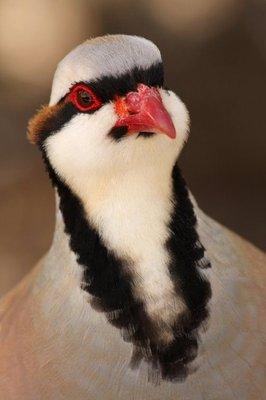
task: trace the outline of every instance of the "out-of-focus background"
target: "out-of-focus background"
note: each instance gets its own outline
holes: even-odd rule
[[[214,218],[236,231],[265,250],[266,183],[265,185],[266,106],[266,2],[262,0],[153,0],[146,1],[126,0],[1,0],[0,5],[0,78],[1,91],[0,184],[0,293],[4,292],[21,278],[48,247],[52,237],[54,204],[52,191],[37,149],[27,143],[25,136],[27,121],[39,105],[48,102],[51,83],[56,64],[72,48],[89,37],[109,33],[124,33],[144,36],[154,41],[161,49],[165,63],[167,85],[175,90],[189,107],[192,121],[190,139],[182,155],[181,164],[186,178],[201,207]]]

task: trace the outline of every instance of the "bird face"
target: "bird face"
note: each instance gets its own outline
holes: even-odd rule
[[[44,107],[29,123],[29,139],[39,145],[45,153],[54,169],[64,181],[70,181],[78,176],[86,177],[91,174],[107,174],[128,169],[159,168],[165,164],[173,166],[181,150],[186,138],[188,129],[188,114],[184,105],[176,95],[163,87],[163,69],[159,49],[151,42],[142,38],[123,35],[113,35],[87,41],[75,49],[61,61],[56,72],[49,106]]]

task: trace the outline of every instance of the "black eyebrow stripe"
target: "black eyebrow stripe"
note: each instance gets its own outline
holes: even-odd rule
[[[86,82],[81,82],[87,85],[97,94],[103,103],[103,104],[113,100],[115,95],[124,95],[130,91],[135,90],[138,84],[141,83],[151,86],[163,87],[164,82],[163,65],[160,61],[157,63],[152,65],[146,69],[136,67],[127,73],[119,76],[104,76],[94,81]],[[38,144],[42,149],[43,145],[43,142],[51,135],[57,132],[77,114],[82,112],[78,110],[69,102],[63,104],[71,89],[75,85],[80,82],[75,82],[72,86],[67,94],[62,98],[61,98],[57,104],[62,106],[56,113],[45,120],[39,128],[39,137]],[[89,115],[95,111],[88,111]]]
[[[128,72],[118,76],[114,76],[110,75],[102,77],[92,81],[75,82],[69,90],[70,92],[74,85],[79,83],[83,83],[87,85],[99,96],[103,103],[107,103],[113,99],[115,95],[124,95],[130,91],[134,91],[139,83],[142,83],[151,86],[163,87],[164,83],[164,75],[163,66],[162,62],[158,62],[145,69],[136,67]],[[58,102],[63,101],[69,92]]]

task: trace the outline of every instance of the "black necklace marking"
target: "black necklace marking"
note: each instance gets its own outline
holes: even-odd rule
[[[44,151],[43,157],[53,184],[57,189],[60,199],[60,207],[65,223],[65,230],[70,236],[70,246],[76,255],[78,263],[85,267],[84,278],[86,285],[84,289],[93,296],[92,306],[105,313],[109,322],[121,330],[124,340],[131,342],[134,347],[134,355],[132,359],[132,364],[136,365],[144,358],[153,368],[156,374],[167,380],[178,380],[183,379],[190,373],[189,364],[197,355],[198,341],[198,329],[208,316],[207,303],[211,293],[210,284],[200,275],[200,269],[207,266],[203,256],[205,251],[199,241],[198,235],[195,229],[196,219],[185,183],[177,166],[173,169],[175,208],[170,225],[173,234],[166,245],[172,256],[170,271],[172,279],[176,285],[176,289],[180,296],[180,284],[183,297],[188,309],[183,315],[179,316],[173,325],[174,341],[168,346],[162,346],[158,340],[155,323],[147,315],[144,304],[135,298],[131,278],[125,267],[128,261],[119,258],[105,246],[97,232],[87,221],[82,204],[78,197],[61,181],[52,168]]]
[[[134,91],[140,82],[149,86],[163,87],[163,66],[161,62],[159,62],[146,69],[138,68],[137,67],[122,75],[118,76],[104,76],[96,80],[90,82],[86,82],[101,100],[103,104],[113,100],[116,95],[122,96],[131,91]],[[58,111],[45,120],[40,129],[38,143],[41,147],[46,138],[60,130],[65,124],[71,120],[73,116],[77,115],[80,111],[76,109],[72,103],[68,102],[64,104],[63,103],[68,93],[58,102],[58,105],[62,104],[62,107],[58,109]],[[120,140],[126,132],[124,127],[121,127],[122,129],[115,130],[110,132],[110,136],[116,140]],[[88,115],[96,111],[87,111]]]

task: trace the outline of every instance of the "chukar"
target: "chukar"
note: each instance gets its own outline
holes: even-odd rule
[[[4,400],[56,399],[97,400],[189,400],[253,400],[265,398],[265,256],[256,248],[203,214],[190,194],[178,166],[178,157],[187,138],[189,125],[188,112],[179,97],[164,87],[163,67],[160,52],[152,42],[136,36],[110,35],[86,41],[71,52],[60,62],[55,74],[49,105],[42,108],[29,123],[28,136],[30,141],[38,145],[56,193],[56,225],[52,247],[27,277],[1,300],[0,307],[1,328],[0,383],[0,398]]]

